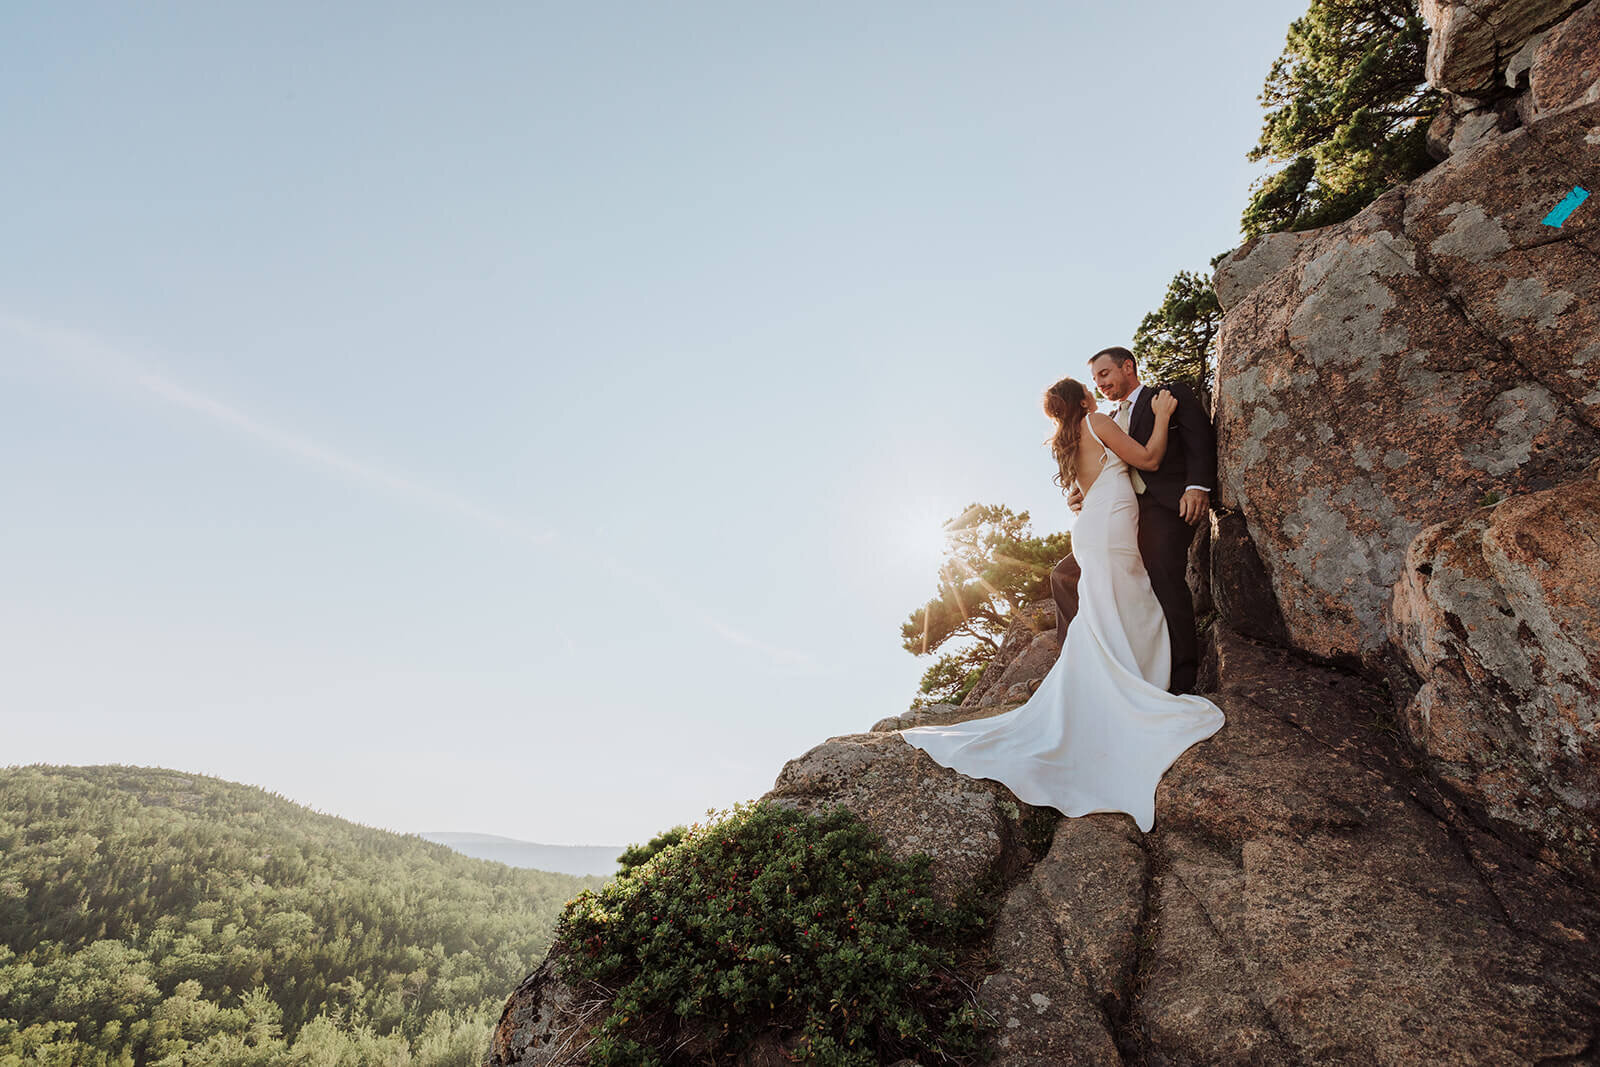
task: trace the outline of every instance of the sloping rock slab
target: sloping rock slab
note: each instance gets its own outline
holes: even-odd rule
[[[1315,666],[1222,629],[1217,634],[1218,700],[1229,720],[1223,731],[1173,765],[1158,796],[1156,829],[1148,837],[1152,860],[1151,949],[1140,962],[1134,1028],[1148,1063],[1529,1064],[1585,1052],[1600,1021],[1595,962],[1600,920],[1593,897],[1469,823],[1410,765],[1390,722],[1386,695],[1359,677]]]
[[[946,725],[971,719],[985,718],[1005,710],[996,705],[983,709],[951,704],[933,704],[881,719],[871,727],[871,732],[889,732],[926,725]]]
[[[998,1054],[991,1067],[1043,1067],[1123,1063],[1116,1035],[1131,1006],[1131,985],[1139,925],[1144,917],[1146,861],[1138,830],[1129,815],[1102,813],[1060,821],[1047,855],[1010,889],[993,928],[989,949],[999,966],[980,987],[978,1003],[999,1018]]]

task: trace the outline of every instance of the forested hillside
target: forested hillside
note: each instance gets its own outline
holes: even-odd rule
[[[563,902],[605,879],[515,869],[462,856],[441,845],[352,824],[258,789],[203,776],[143,768],[30,766],[0,770],[0,1065],[338,1063],[476,1064],[504,995],[544,953]]]

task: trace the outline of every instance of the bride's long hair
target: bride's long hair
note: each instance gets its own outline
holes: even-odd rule
[[[1044,412],[1056,422],[1056,428],[1048,440],[1058,468],[1053,480],[1066,494],[1076,478],[1077,456],[1083,421],[1087,414],[1083,401],[1089,395],[1087,387],[1069,376],[1060,380],[1047,389],[1043,396]]]

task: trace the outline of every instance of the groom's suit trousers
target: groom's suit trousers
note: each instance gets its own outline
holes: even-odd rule
[[[1172,657],[1170,692],[1193,693],[1198,677],[1199,651],[1192,594],[1187,581],[1188,554],[1198,527],[1189,525],[1174,511],[1151,498],[1149,493],[1139,497],[1139,548],[1154,592],[1168,623]]]

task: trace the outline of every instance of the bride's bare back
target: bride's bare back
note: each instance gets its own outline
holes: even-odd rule
[[[1151,402],[1156,422],[1147,444],[1132,439],[1119,424],[1103,413],[1090,410],[1084,417],[1077,446],[1077,483],[1085,496],[1103,471],[1112,453],[1128,465],[1146,471],[1156,470],[1165,453],[1170,419],[1176,408],[1176,398],[1168,391],[1162,388]]]
[[[1077,469],[1076,480],[1082,493],[1086,495],[1103,470],[1108,458],[1108,449],[1098,438],[1090,426],[1090,420],[1097,414],[1092,412],[1085,416],[1077,445]]]

